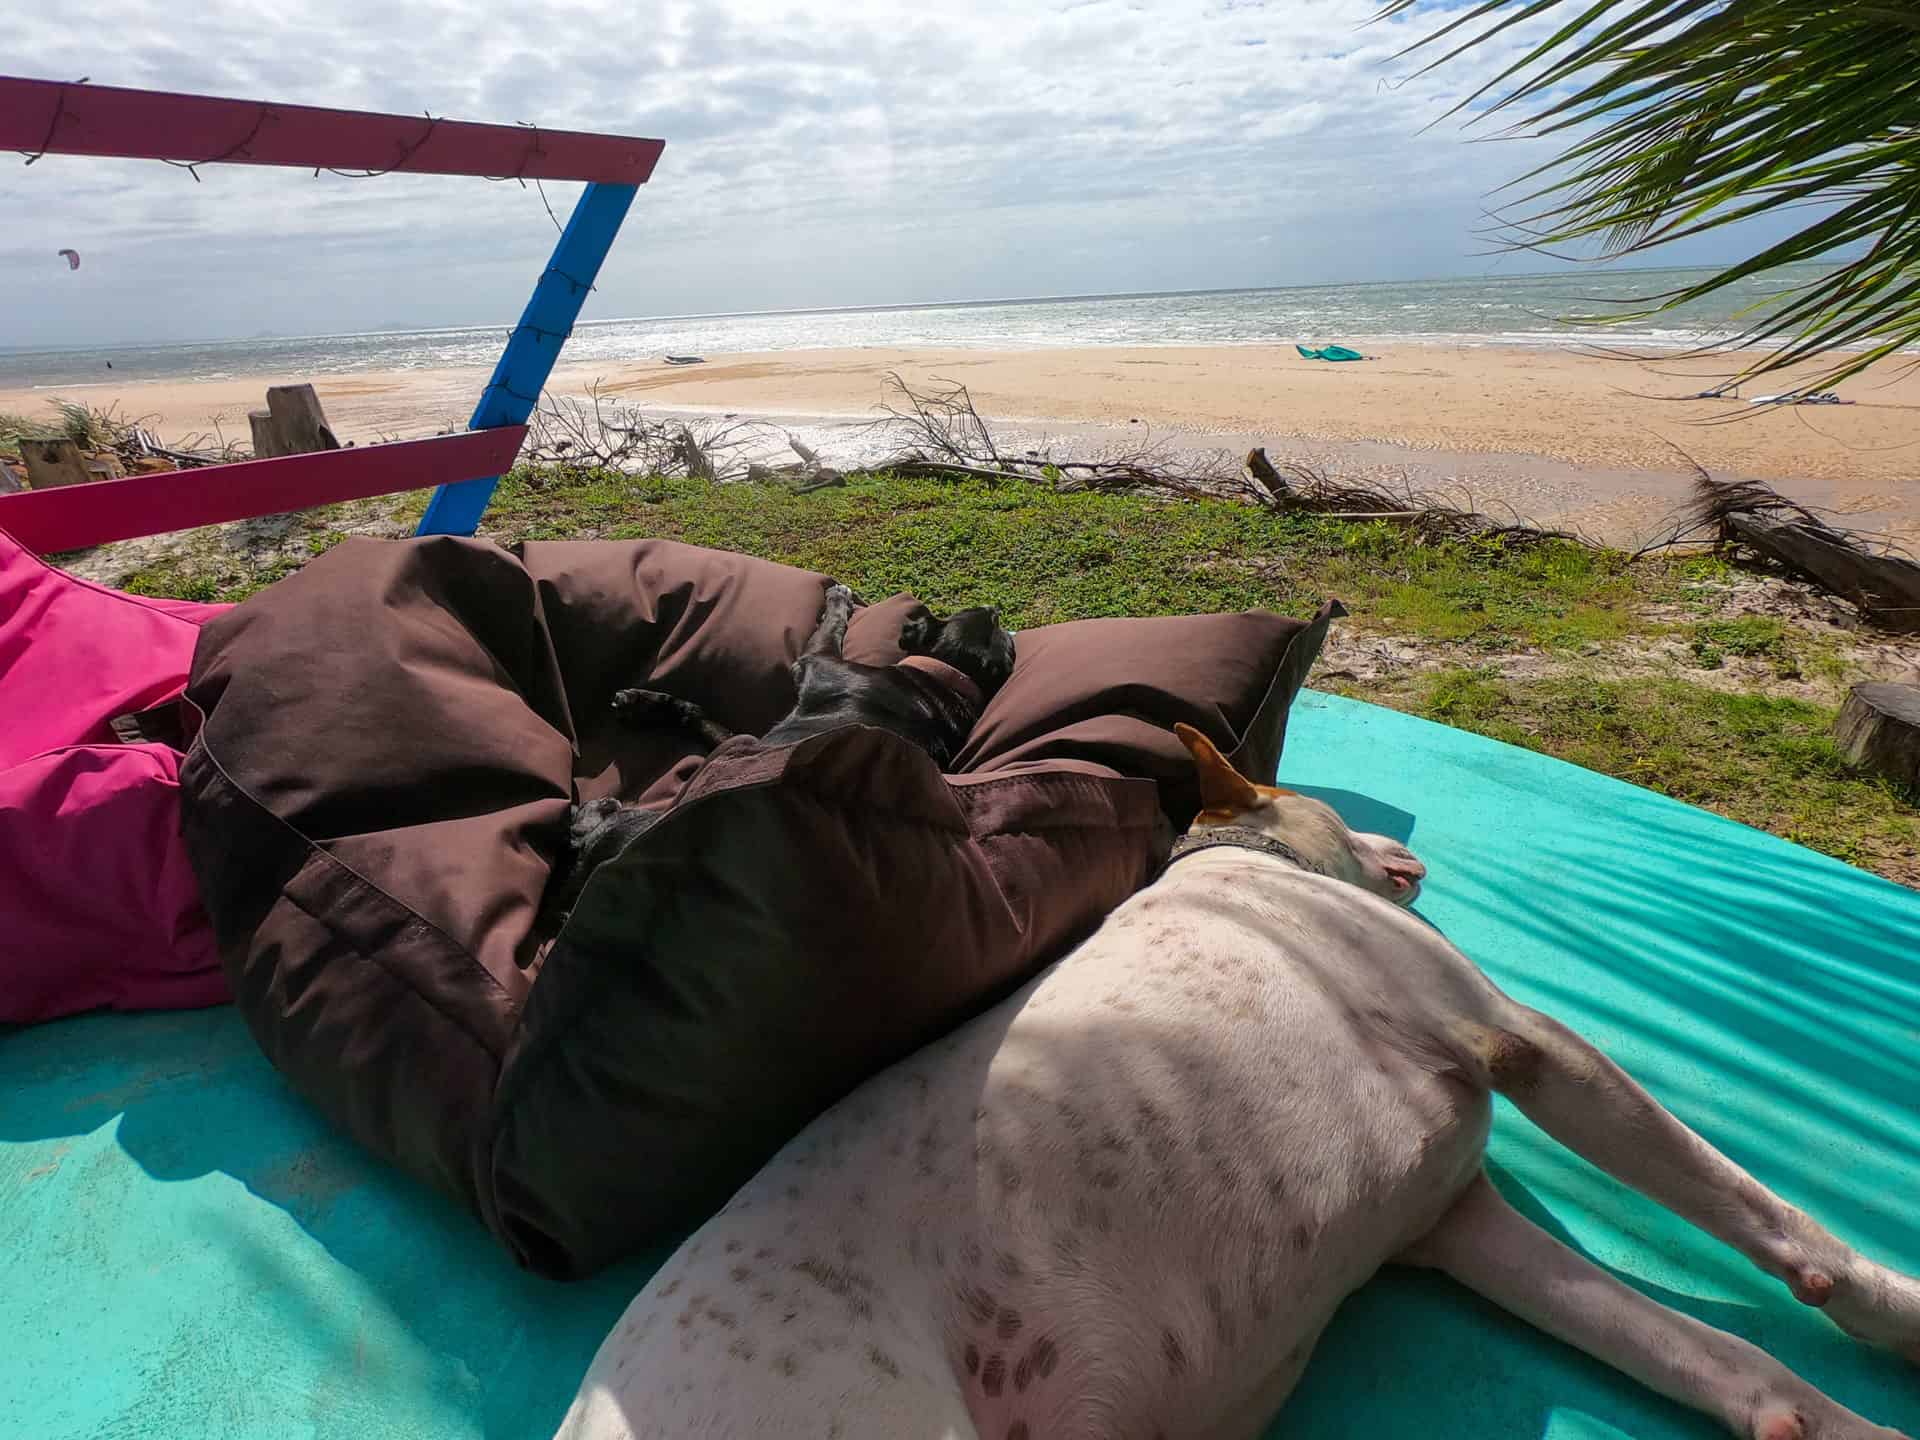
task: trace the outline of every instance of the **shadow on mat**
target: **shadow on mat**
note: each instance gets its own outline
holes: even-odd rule
[[[1568,847],[1491,863],[1469,879],[1534,953],[1475,956],[1494,979],[1611,1049],[1622,1043],[1642,1053],[1614,1057],[1742,1165],[1882,1256],[1920,1268],[1920,1219],[1912,1200],[1920,1155],[1920,897],[1911,897],[1911,927],[1898,915],[1905,902],[1884,881],[1784,849],[1742,850],[1736,858],[1716,853],[1696,823],[1669,826],[1648,815],[1636,828],[1634,850],[1602,853]],[[1906,1172],[1906,1184],[1870,1182],[1878,1162]],[[1540,893],[1541,871],[1555,876],[1551,894]]]
[[[10,1033],[0,1058],[0,1141],[49,1141],[90,1133],[118,1117],[119,1148],[155,1181],[180,1182],[220,1173],[231,1177],[293,1220],[361,1283],[314,1287],[312,1263],[260,1243],[258,1229],[228,1225],[207,1232],[227,1264],[256,1277],[269,1315],[295,1329],[301,1347],[330,1365],[337,1356],[349,1378],[356,1373],[361,1286],[452,1373],[478,1382],[465,1404],[485,1436],[543,1440],[554,1429],[602,1338],[665,1253],[568,1286],[523,1273],[472,1216],[337,1135],[295,1095],[259,1052],[236,1011],[218,1010],[164,1014],[85,1016]]]
[[[1471,863],[1447,868],[1445,911],[1490,916],[1501,941],[1470,952],[1497,984],[1584,1034],[1735,1162],[1877,1260],[1920,1273],[1920,1003],[1920,900],[1871,875],[1757,838],[1698,813],[1662,806],[1634,813],[1629,844],[1607,845],[1596,830],[1538,831],[1525,852],[1477,846]],[[1726,1249],[1544,1141],[1518,1132],[1527,1122],[1509,1111],[1496,1122],[1491,1154],[1516,1166],[1501,1188],[1533,1219],[1566,1239],[1546,1210],[1597,1217],[1648,1257],[1647,1271],[1754,1296],[1746,1307],[1708,1303],[1623,1274],[1640,1291],[1756,1343],[1799,1374],[1875,1421],[1914,1430],[1920,1405],[1908,1366],[1851,1341]],[[1644,1430],[1609,1413],[1606,1386],[1590,1386],[1584,1398],[1559,1397],[1634,1434]],[[1389,1279],[1418,1304],[1432,1276]],[[1527,1390],[1535,1368],[1516,1364],[1501,1382]],[[1584,1374],[1585,1360],[1547,1369]]]
[[[1402,844],[1411,845],[1416,822],[1415,816],[1398,808],[1357,792],[1342,789],[1308,785],[1296,784],[1288,786],[1299,793],[1321,801],[1334,809],[1352,830],[1386,835]]]
[[[1499,944],[1474,956],[1503,987],[1590,1035],[1718,1146],[1879,1258],[1920,1269],[1911,1196],[1919,1192],[1911,1097],[1920,1091],[1920,977],[1913,931],[1889,916],[1885,884],[1782,849],[1720,854],[1698,815],[1637,815],[1630,848],[1544,831],[1524,853],[1481,846],[1472,865],[1446,865],[1446,910],[1495,916]],[[289,1215],[434,1350],[454,1356],[482,1383],[472,1402],[486,1434],[542,1437],[552,1429],[599,1342],[652,1267],[633,1264],[587,1285],[563,1287],[519,1273],[473,1219],[331,1134],[266,1064],[232,1011],[90,1018],[6,1034],[0,1061],[0,1139],[41,1140],[88,1133],[120,1114],[119,1145],[153,1177],[169,1182],[225,1172]],[[1716,1428],[1511,1318],[1442,1277],[1394,1270],[1363,1289],[1336,1316],[1274,1435],[1541,1436],[1574,1411],[1627,1434],[1715,1436]],[[1496,1183],[1526,1215],[1573,1244],[1555,1212],[1618,1228],[1648,1264],[1613,1272],[1666,1305],[1748,1339],[1871,1419],[1914,1428],[1920,1409],[1907,1369],[1855,1345],[1716,1245],[1523,1132],[1527,1122],[1503,1113],[1495,1129]],[[338,1325],[338,1297],[305,1294],[284,1256],[253,1245],[236,1257],[320,1333]],[[1410,839],[1414,816],[1347,791],[1299,787],[1334,805],[1355,826]]]
[[[1303,1434],[1540,1436],[1555,1428],[1560,1411],[1587,1417],[1622,1435],[1679,1435],[1726,1440],[1720,1424],[1663,1397],[1518,1319],[1448,1278],[1429,1272],[1391,1267],[1347,1301],[1326,1331],[1302,1380],[1268,1434],[1268,1440]],[[1632,1271],[1605,1264],[1580,1244],[1538,1197],[1497,1164],[1487,1170],[1502,1194],[1530,1221],[1625,1284],[1670,1308],[1759,1346],[1823,1389],[1828,1388],[1819,1363],[1808,1364],[1782,1332],[1803,1325],[1816,1331],[1827,1323],[1808,1311],[1784,1327],[1772,1312],[1752,1305],[1710,1300],[1650,1283]],[[1841,1404],[1863,1402],[1843,1381],[1831,1392]],[[1900,1368],[1890,1355],[1869,1361]]]

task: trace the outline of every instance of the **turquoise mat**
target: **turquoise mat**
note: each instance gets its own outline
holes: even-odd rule
[[[230,1011],[73,1020],[0,1036],[0,1437],[234,1440],[240,1437],[547,1440],[599,1340],[647,1274],[643,1264],[570,1288],[519,1275],[475,1223],[330,1135],[269,1070]],[[1333,801],[1356,826],[1406,837],[1433,870],[1420,910],[1509,989],[1585,1032],[1736,1160],[1874,1255],[1920,1273],[1920,896],[1783,842],[1585,771],[1372,707],[1308,693],[1296,710],[1284,777]],[[1345,1307],[1274,1433],[1297,1437],[1714,1436],[1720,1432],[1435,1278],[1396,1273],[1375,1283]],[[1920,1434],[1920,1373],[1854,1346],[1731,1253],[1610,1182],[1502,1110],[1491,1151],[1497,1182],[1532,1216],[1651,1295],[1755,1342],[1869,1418]]]

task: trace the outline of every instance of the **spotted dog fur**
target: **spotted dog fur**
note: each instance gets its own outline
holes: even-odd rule
[[[1552,1136],[1729,1243],[1853,1333],[1920,1359],[1920,1285],[1861,1256],[1709,1148],[1600,1054],[1546,1016],[1510,1000],[1441,936],[1405,912],[1425,871],[1394,841],[1351,833],[1325,805],[1240,778],[1196,732],[1182,732],[1201,770],[1205,826],[1246,826],[1283,841],[1306,865],[1246,847],[1210,847],[1179,859],[1078,949],[991,1011],[864,1085],[806,1129],[660,1270],[603,1344],[560,1431],[565,1438],[822,1436],[837,1440],[1165,1440],[1258,1435],[1299,1378],[1336,1307],[1386,1263],[1431,1266],[1752,1440],[1860,1440],[1889,1437],[1747,1343],[1668,1310],[1595,1268],[1508,1208],[1481,1175],[1492,1091],[1503,1091]]]

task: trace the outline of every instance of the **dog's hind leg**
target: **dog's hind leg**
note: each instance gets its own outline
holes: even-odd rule
[[[1746,1440],[1901,1440],[1899,1433],[1873,1424],[1851,1412],[1750,1343],[1670,1309],[1625,1285],[1515,1212],[1482,1173],[1428,1235],[1399,1257],[1400,1262],[1442,1270],[1528,1323],[1580,1349],[1673,1400],[1709,1414]]]
[[[1476,1027],[1467,1047],[1485,1068],[1487,1084],[1503,1093],[1543,1130],[1596,1165],[1739,1251],[1760,1269],[1784,1281],[1799,1301],[1822,1310],[1846,1332],[1920,1363],[1920,1281],[1864,1257],[1813,1218],[1784,1201],[1675,1117],[1601,1052],[1555,1019],[1502,998],[1488,1027]]]
[[[658,691],[635,688],[618,691],[613,698],[612,709],[632,729],[650,725],[681,729],[698,737],[711,750],[731,739],[735,733],[711,720],[698,704]]]
[[[802,656],[821,655],[839,657],[842,652],[847,626],[856,608],[855,596],[847,586],[835,583],[829,586],[826,592],[820,619],[801,652]]]

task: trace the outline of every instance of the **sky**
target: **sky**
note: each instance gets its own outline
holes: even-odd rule
[[[604,270],[584,318],[1022,296],[1389,280],[1540,268],[1539,260],[1490,259],[1476,233],[1489,192],[1548,156],[1536,141],[1478,142],[1444,111],[1521,53],[1528,27],[1425,78],[1396,53],[1446,8],[1424,4],[1393,23],[1368,25],[1376,0],[973,0],[945,6],[898,0],[532,0],[516,4],[357,0],[285,9],[229,0],[78,0],[59,6],[0,0],[11,56],[0,68],[36,77],[641,135],[668,142]],[[228,164],[189,172],[159,164],[47,156],[32,166],[0,156],[0,346],[60,346],[506,322],[516,315],[556,236],[534,189],[467,178],[389,176],[368,180]],[[1665,260],[1700,262],[1739,252],[1738,230]],[[579,186],[548,184],[545,198],[563,218]],[[62,246],[82,253],[78,272],[56,256]]]

